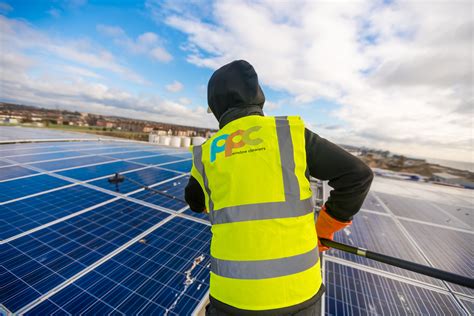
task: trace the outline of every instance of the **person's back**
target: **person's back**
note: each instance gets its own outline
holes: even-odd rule
[[[208,104],[219,122],[221,129],[210,139],[200,146],[193,147],[193,167],[185,196],[192,210],[200,212],[207,208],[212,226],[210,295],[211,303],[206,313],[215,315],[238,314],[261,314],[284,315],[288,314],[315,315],[324,288],[321,277],[318,246],[309,181],[309,176],[321,172],[309,162],[308,143],[321,143],[321,139],[307,130],[299,117],[266,117],[261,110],[265,100],[253,67],[245,61],[236,61],[217,70],[210,80],[208,90]],[[368,190],[372,176],[370,170],[349,155],[338,153],[340,159],[343,155],[352,170],[355,166],[360,177],[365,177],[364,184],[354,184],[359,191],[352,194],[356,201],[354,209],[347,212],[331,214],[331,197],[327,206],[327,211],[323,211],[324,227],[318,229],[324,237],[332,238],[332,233],[350,224],[350,217],[357,212]],[[344,151],[336,146],[336,151]]]

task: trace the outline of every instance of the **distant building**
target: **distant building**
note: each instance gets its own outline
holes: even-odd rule
[[[153,127],[151,126],[144,126],[143,128],[143,132],[145,133],[149,133],[153,131]]]

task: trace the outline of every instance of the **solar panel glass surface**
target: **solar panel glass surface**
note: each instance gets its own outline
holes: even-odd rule
[[[0,292],[0,302],[13,311],[25,311],[32,314],[69,313],[96,313],[159,314],[167,311],[171,314],[190,314],[204,296],[208,288],[210,226],[201,220],[207,220],[207,214],[197,214],[187,209],[184,203],[149,190],[140,189],[139,185],[123,182],[120,187],[126,195],[138,189],[125,201],[104,178],[90,182],[91,188],[72,184],[53,175],[25,175],[22,179],[0,182],[0,203],[9,219],[1,224],[10,229],[7,237],[26,231],[25,236],[20,236],[1,246],[0,273],[3,288]],[[96,142],[92,141],[11,145],[0,145],[0,158],[7,156],[25,157],[25,164],[19,163],[22,168],[38,168],[49,171],[71,168],[57,173],[63,176],[70,176],[75,183],[108,176],[118,172],[167,194],[181,198],[188,179],[187,173],[191,166],[190,153],[173,148],[130,142]],[[453,296],[439,282],[382,265],[339,254],[332,250],[326,253],[329,260],[344,260],[337,263],[328,260],[325,274],[327,281],[326,314],[350,315],[382,310],[379,314],[398,313],[410,313],[461,314],[460,309],[453,301]],[[338,240],[364,246],[388,254],[423,263],[424,258],[394,222],[400,221],[412,239],[428,238],[435,230],[416,233],[409,227],[417,217],[405,220],[397,207],[394,216],[377,196],[380,192],[372,191],[364,204],[365,210],[356,215],[352,228],[337,234]],[[442,242],[430,237],[419,244],[433,265],[465,273],[466,253],[461,253],[460,261],[454,259],[437,262],[435,244]],[[470,237],[455,236],[449,232],[439,234],[439,238],[452,240],[463,239],[460,243],[466,247]],[[443,220],[448,212],[454,219],[462,211],[439,204]],[[453,287],[466,295],[459,300],[472,311],[472,293]],[[37,162],[51,155],[59,155],[63,152],[75,153],[73,158],[63,155],[48,162]],[[186,273],[189,269],[193,282],[186,287]],[[152,157],[134,159],[137,154],[152,153]],[[413,211],[423,215],[425,205],[418,206]],[[157,168],[146,168],[150,164],[165,164]],[[456,249],[451,253],[443,248],[453,258],[459,253]],[[469,212],[470,207],[463,204],[462,212]],[[193,266],[194,260],[202,256],[203,260]],[[15,202],[7,202],[18,197],[25,199]],[[192,216],[186,219],[175,211]],[[66,184],[72,187],[56,190]],[[109,194],[97,190],[108,189]],[[50,225],[54,219],[59,223]],[[383,192],[395,196],[394,192]]]
[[[69,168],[82,166],[87,165],[113,161],[115,159],[111,158],[102,156],[97,156],[89,156],[78,158],[63,159],[59,160],[45,162],[35,163],[31,164],[32,167],[39,168],[46,171],[51,171]]]
[[[3,202],[27,196],[71,184],[70,182],[48,175],[43,174],[40,174],[29,177],[0,182],[0,202]]]
[[[128,171],[141,168],[144,166],[124,161],[118,161],[109,163],[77,168],[72,169],[58,172],[58,174],[67,177],[83,181],[89,180],[114,174],[114,173]]]
[[[327,289],[326,296],[326,315],[459,315],[460,311],[458,306],[454,300],[447,294],[402,282],[364,271],[329,261],[326,261],[325,268]]]
[[[50,314],[63,311],[73,314],[83,313],[98,314],[113,312],[128,314],[161,314],[166,312],[170,315],[190,315],[207,291],[209,284],[209,251],[210,231],[209,226],[179,218],[174,218],[100,266],[76,281],[32,310],[32,313]]]
[[[83,210],[113,198],[113,196],[79,185],[73,186],[14,202],[0,205],[0,211],[2,215],[0,230],[0,239],[6,239],[31,229],[34,229],[55,220]]]
[[[168,214],[125,200],[118,200],[105,205],[18,239],[12,241],[4,245],[1,252],[1,264],[7,271],[9,280],[0,295],[0,301],[11,311],[16,311],[20,308],[95,262],[132,239],[152,226],[164,219]]]
[[[24,176],[34,174],[39,172],[33,170],[18,166],[7,166],[5,167],[0,168],[0,181],[16,178]]]
[[[176,211],[180,210],[188,205],[178,199],[184,200],[184,190],[188,182],[189,177],[181,177],[176,179],[175,179],[154,187],[152,188],[162,192],[166,194],[178,198],[175,199],[165,195],[157,193],[156,191],[148,190],[143,190],[131,195],[131,197],[150,203],[164,207]]]
[[[353,220],[353,225],[347,228],[335,235],[335,240],[350,245],[360,247],[395,257],[426,265],[427,263],[410,241],[403,233],[391,217],[372,213],[360,212]],[[334,256],[357,263],[404,276],[436,285],[442,286],[442,283],[438,280],[414,273],[372,260],[337,250],[331,249],[326,254]]]

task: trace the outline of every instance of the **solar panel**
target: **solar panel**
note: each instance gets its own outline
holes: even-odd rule
[[[432,203],[424,200],[410,198],[406,197],[402,198],[396,196],[384,193],[376,193],[381,199],[390,209],[395,215],[433,223],[462,228],[470,228],[461,221],[447,213],[441,211],[435,208]]]
[[[0,176],[6,180],[0,183],[1,238],[0,261],[0,302],[10,311],[31,314],[104,314],[108,313],[189,315],[202,302],[209,288],[209,245],[211,234],[206,214],[193,213],[182,200],[192,164],[190,151],[135,142],[88,141],[35,143],[0,146]],[[402,314],[412,313],[461,314],[461,308],[472,312],[473,293],[453,286],[460,306],[442,282],[331,250],[327,254],[325,276],[328,289],[325,302],[327,314],[350,315],[359,313]],[[415,238],[429,261],[436,266],[468,275],[466,268],[469,253],[437,246],[446,239],[468,249],[472,236],[458,226],[441,225],[436,214],[433,222],[426,218],[427,224],[417,222],[419,218],[389,210],[377,196],[392,193],[372,191],[350,229],[337,234],[338,240],[391,255],[426,264],[424,257],[411,241]],[[447,214],[460,220],[468,216],[459,214],[472,211],[469,205],[462,204],[462,211],[436,202],[443,219]],[[119,187],[119,192],[106,179],[118,171],[141,185],[125,180]],[[7,167],[10,157],[22,160],[13,168]],[[149,186],[165,194],[143,189],[141,184]],[[424,215],[423,207],[417,205],[413,211]],[[436,260],[436,249],[445,252]],[[424,225],[419,232],[412,231],[419,224]],[[51,174],[38,173],[42,169]],[[430,238],[434,231],[438,236]]]
[[[343,243],[368,249],[395,257],[423,264],[427,263],[410,241],[397,226],[395,221],[391,217],[372,213],[366,213],[362,212],[353,218],[353,225],[335,234],[335,240]],[[357,263],[418,280],[441,286],[443,284],[438,280],[414,273],[372,260],[333,249],[330,249],[327,254]]]
[[[121,159],[133,158],[146,156],[157,155],[158,153],[156,152],[139,150],[138,151],[134,151],[118,153],[107,154],[107,156],[114,158]]]
[[[0,212],[2,216],[0,227],[0,239],[4,240],[31,229],[33,229],[63,217],[88,208],[113,198],[111,195],[84,187],[80,185],[76,185],[48,193],[2,205],[0,205]]]
[[[369,192],[362,206],[362,209],[370,210],[371,211],[383,213],[387,213],[386,211],[380,203],[372,192]]]
[[[178,160],[183,158],[177,156],[160,154],[156,156],[136,159],[132,159],[129,161],[133,162],[148,165],[156,165],[174,161]]]
[[[142,188],[139,184],[147,186],[151,185],[170,179],[174,177],[179,176],[179,174],[171,171],[165,170],[161,170],[156,168],[150,167],[146,167],[148,168],[136,171],[129,172],[124,174],[125,178],[124,182],[117,185],[109,183],[107,179],[103,179],[97,180],[90,182],[90,184],[99,187],[106,189],[110,191],[121,193],[123,194],[132,192]],[[128,180],[131,179],[132,181]]]
[[[107,176],[119,172],[129,171],[134,169],[143,168],[143,166],[138,164],[122,161],[113,162],[86,167],[76,168],[64,171],[56,172],[60,175],[82,181],[94,179],[100,177]]]
[[[37,168],[48,171],[51,171],[63,169],[87,165],[113,161],[114,159],[108,157],[100,156],[87,156],[85,157],[64,159],[44,162],[36,163],[32,163],[31,166]]]
[[[453,217],[457,218],[459,220],[465,225],[471,229],[474,228],[474,208],[472,204],[471,207],[450,204],[434,203],[433,204],[449,214]]]
[[[473,256],[474,232],[466,233],[439,227],[429,226],[402,220],[402,224],[415,239],[434,266],[443,270],[449,271],[463,275],[472,276],[473,268]],[[455,290],[468,295],[474,296],[474,290],[459,286],[451,285]]]
[[[48,175],[43,174],[40,174],[29,177],[0,182],[0,203],[3,202],[27,196],[41,192],[71,184],[71,183],[61,179]]]
[[[61,151],[63,152],[59,152],[40,154],[33,154],[14,156],[8,157],[8,159],[18,163],[24,163],[35,162],[54,159],[72,157],[84,155],[79,152],[69,151]]]
[[[0,167],[7,166],[11,165],[11,163],[3,161],[0,160]]]
[[[39,173],[36,171],[18,166],[8,166],[0,168],[0,181],[2,181],[6,180],[20,177],[37,173]]]
[[[165,207],[172,210],[177,211],[187,206],[187,204],[183,202],[161,194],[156,193],[155,191],[147,190],[143,190],[131,195],[131,197],[137,199],[142,200],[146,202]],[[184,199],[184,190],[188,182],[189,177],[184,177],[180,177],[175,179],[154,187],[152,188],[160,191],[164,193],[175,197],[182,200]]]
[[[168,222],[101,265],[34,308],[30,312],[36,314],[51,314],[56,312],[102,314],[107,313],[142,314],[146,315],[167,313],[171,315],[190,315],[199,302],[205,295],[209,285],[209,249],[210,231],[209,226],[180,218],[174,218]]]
[[[11,311],[16,311],[28,303],[82,270],[132,239],[142,232],[166,218],[168,214],[124,200],[117,200],[88,212],[69,219],[7,243],[2,248],[1,263],[12,282],[8,282],[0,294],[0,301]]]
[[[200,213],[194,212],[190,209],[188,208],[182,213],[199,219],[201,219],[207,221],[209,221],[209,217],[208,213]]]
[[[193,160],[189,159],[188,160],[177,162],[161,165],[162,168],[164,168],[181,172],[185,172],[186,173],[190,172],[192,165],[192,161]]]
[[[409,284],[333,262],[325,261],[325,269],[327,290],[326,295],[326,315],[441,315],[458,315],[460,311],[458,306],[449,294],[444,293]]]

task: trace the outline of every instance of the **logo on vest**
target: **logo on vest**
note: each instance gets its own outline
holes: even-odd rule
[[[214,139],[211,145],[210,154],[210,162],[214,162],[218,153],[225,152],[225,157],[228,157],[236,153],[233,153],[233,149],[240,148],[247,145],[252,146],[258,145],[264,141],[260,138],[253,138],[251,134],[261,129],[261,126],[255,126],[245,130],[238,130],[230,134],[224,134],[219,136]],[[244,153],[243,151],[238,153]]]

